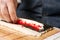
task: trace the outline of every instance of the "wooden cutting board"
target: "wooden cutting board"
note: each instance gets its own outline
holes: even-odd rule
[[[38,39],[39,40],[37,37],[23,33],[19,31],[14,29],[15,28],[10,28],[6,26],[0,25],[0,40],[37,40]]]
[[[37,34],[39,36],[29,35],[19,31],[20,29],[19,28],[22,28],[18,25],[17,27],[14,23],[13,25],[15,25],[15,26],[12,26],[12,24],[9,24],[9,23],[5,24],[5,23],[0,21],[0,40],[43,40],[48,37],[57,33],[60,32],[60,30],[54,28],[53,30],[50,30],[49,31],[47,30],[45,31],[45,33],[42,33],[42,35]],[[8,25],[8,26],[5,25]],[[8,26],[10,26],[8,27]],[[19,28],[18,27],[19,27]],[[19,30],[18,29],[19,29]],[[26,33],[27,33],[27,32]]]

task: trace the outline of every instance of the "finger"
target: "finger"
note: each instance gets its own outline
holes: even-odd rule
[[[11,22],[10,16],[7,8],[6,4],[1,3],[1,11],[2,17],[3,17],[5,21],[10,22]]]
[[[0,0],[0,20],[3,20],[4,19],[1,12],[1,4],[2,0]]]
[[[3,19],[1,12],[1,8],[0,11],[0,20],[2,20],[2,17]]]
[[[17,1],[17,0],[13,0],[15,7],[16,9],[18,4]]]
[[[13,2],[11,1],[13,0],[9,1],[8,0],[7,4],[10,16],[12,21],[15,23],[17,20],[16,10]]]

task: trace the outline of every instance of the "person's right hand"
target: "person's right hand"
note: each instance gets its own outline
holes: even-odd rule
[[[0,16],[2,19],[3,20],[9,22],[13,22],[14,24],[17,20],[16,10],[17,4],[17,0],[0,0]]]

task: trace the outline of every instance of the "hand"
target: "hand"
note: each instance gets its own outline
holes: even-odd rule
[[[0,16],[4,21],[11,22],[15,23],[17,21],[16,10],[17,4],[17,0],[0,0]]]

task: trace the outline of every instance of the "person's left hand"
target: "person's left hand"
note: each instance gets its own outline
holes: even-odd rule
[[[14,24],[17,20],[16,10],[17,6],[17,0],[0,0],[0,15],[3,20],[9,22],[13,22]]]

